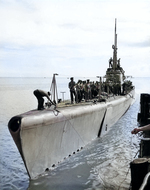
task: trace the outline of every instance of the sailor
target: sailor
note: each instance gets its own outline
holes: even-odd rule
[[[89,78],[87,81],[88,94],[88,100],[91,99],[91,86]]]
[[[111,56],[109,60],[109,68],[112,68],[112,64],[113,60]]]
[[[38,110],[43,110],[44,108],[43,103],[44,105],[44,98],[42,97],[47,97],[47,99],[51,102],[49,103],[54,104],[50,99],[49,95],[50,97],[50,92],[46,92],[42,90],[36,89],[38,90],[36,90],[33,92],[36,97],[38,101]]]
[[[97,96],[98,93],[96,89],[96,84],[95,86],[94,80],[91,84],[91,95],[93,99],[96,95]]]
[[[120,68],[120,58],[118,59],[118,63],[117,67]]]
[[[84,94],[85,102],[89,101],[88,100],[88,86],[86,81],[85,80],[83,84],[85,85],[83,85],[84,89]]]
[[[72,81],[70,81],[68,86],[70,90],[71,102],[72,105],[73,103],[73,99],[74,101],[73,95],[75,97],[75,101],[76,101],[76,97],[75,86],[76,85],[74,81],[74,78],[72,77],[69,79]]]
[[[81,103],[82,98],[81,89],[81,80],[78,80],[77,84],[76,85],[76,96],[78,104],[80,101]]]
[[[144,126],[143,127],[135,128],[131,131],[132,134],[136,134],[141,131],[150,131],[150,124]]]

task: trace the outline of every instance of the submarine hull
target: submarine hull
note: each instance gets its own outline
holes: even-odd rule
[[[125,96],[120,96],[112,99],[112,100],[100,103],[95,104],[91,103],[86,105],[80,105],[58,108],[58,111],[49,109],[41,110],[43,111],[34,110],[18,115],[14,117],[9,121],[8,126],[10,132],[16,144],[21,155],[30,178],[33,179],[42,174],[53,166],[64,160],[67,157],[73,154],[81,149],[86,145],[96,138],[104,136],[108,132],[110,128],[128,109],[134,100],[134,89],[131,93]]]

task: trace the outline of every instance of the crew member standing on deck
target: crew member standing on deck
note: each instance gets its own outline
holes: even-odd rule
[[[43,110],[44,108],[44,104],[43,106],[44,102],[44,98],[42,97],[47,97],[47,99],[51,102],[49,103],[54,104],[50,99],[49,95],[50,97],[50,92],[46,92],[42,90],[36,89],[38,90],[36,90],[33,92],[36,97],[38,101],[38,110]]]
[[[75,86],[74,78],[72,77],[69,79],[72,81],[70,81],[68,86],[70,90],[71,102],[72,105],[73,103],[73,99],[74,101],[73,95],[75,97],[75,101],[76,101],[76,97]]]

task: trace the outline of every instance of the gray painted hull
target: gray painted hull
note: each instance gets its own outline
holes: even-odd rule
[[[109,130],[112,125],[125,113],[133,102],[133,98],[134,90],[128,95],[114,98],[110,101],[95,104],[91,103],[87,105],[83,105],[68,107],[58,108],[59,113],[53,111],[48,109],[42,111],[34,110],[28,112],[14,117],[8,122],[9,130],[17,146],[25,164],[28,173],[30,178],[33,179],[43,173],[44,173],[47,168],[51,168],[54,164],[56,165],[70,155],[79,150],[86,145],[99,136],[101,137],[105,135]]]

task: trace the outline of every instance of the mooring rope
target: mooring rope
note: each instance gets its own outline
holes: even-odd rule
[[[62,112],[60,112],[61,114],[63,115],[64,118],[66,119],[66,122],[69,122],[70,125],[74,130],[76,133],[78,135],[84,146],[84,147],[86,146],[86,149],[92,155],[92,153],[90,150],[86,145],[88,144],[85,144],[84,140],[83,139],[77,130],[75,128],[71,122],[70,119],[65,116],[64,114],[62,114]],[[64,124],[64,127],[65,127],[65,124]],[[90,163],[87,164],[90,165]],[[92,158],[93,156],[91,156]],[[92,165],[92,164],[91,164]],[[102,180],[103,181],[103,180]],[[104,183],[104,182],[103,182]]]

